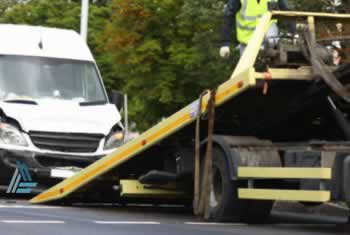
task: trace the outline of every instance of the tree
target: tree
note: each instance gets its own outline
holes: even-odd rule
[[[332,0],[306,0],[308,1],[302,0],[291,0],[290,3],[296,11],[304,11],[321,12],[325,12],[329,11],[329,7],[332,6],[332,2],[335,2]]]
[[[302,11],[324,12],[333,12],[346,13],[350,13],[350,0],[343,0],[339,1],[335,0],[310,0],[304,1],[306,0],[290,0],[290,4],[292,5],[295,10]],[[339,6],[339,2],[341,3]]]
[[[0,17],[14,5],[18,3],[20,1],[16,0],[1,0],[0,3]]]
[[[145,129],[162,117],[167,116],[197,98],[202,90],[208,88],[213,88],[228,77],[233,67],[232,63],[221,61],[218,56],[218,44],[224,5],[224,1],[196,0],[165,0],[161,1],[145,0],[114,0],[112,4],[113,12],[111,22],[107,24],[103,40],[107,43],[103,51],[111,57],[114,69],[123,83],[124,90],[130,97],[130,117],[137,122],[139,128]]]

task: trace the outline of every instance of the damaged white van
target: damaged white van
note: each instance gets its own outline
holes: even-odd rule
[[[16,162],[19,161],[26,164],[33,178],[42,180],[68,177],[74,173],[74,169],[78,169],[86,166],[112,151],[123,143],[123,127],[120,114],[117,107],[121,98],[114,94],[114,100],[110,102],[94,59],[86,43],[76,32],[69,30],[19,25],[0,25],[0,179],[2,184],[8,184],[16,167]]]

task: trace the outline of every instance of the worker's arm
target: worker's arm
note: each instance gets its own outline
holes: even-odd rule
[[[233,33],[235,32],[236,14],[240,9],[241,8],[241,4],[239,0],[228,0],[225,10],[224,17],[224,21],[221,38],[222,44],[222,46],[229,46],[232,42],[235,37],[236,37]]]
[[[224,22],[222,30],[221,39],[220,57],[228,57],[230,53],[230,45],[236,38],[235,28],[236,20],[236,13],[240,10],[241,6],[240,0],[228,0],[225,10],[224,17]]]

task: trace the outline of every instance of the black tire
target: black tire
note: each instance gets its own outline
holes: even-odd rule
[[[236,222],[259,223],[264,223],[269,216],[274,201],[248,200],[240,200],[238,197],[238,189],[240,186],[244,187],[244,183],[242,182],[232,180],[229,173],[229,168],[226,161],[224,152],[219,147],[213,147],[213,184],[210,195],[209,211],[209,220],[216,222]]]
[[[251,200],[247,201],[247,199],[245,204],[246,206],[246,212],[244,216],[243,221],[249,224],[261,224],[266,223],[270,216],[270,214],[274,201],[266,200]]]
[[[240,221],[244,208],[241,203],[239,203],[237,187],[237,182],[230,180],[229,169],[227,165],[223,151],[216,147],[213,147],[213,172],[212,170],[213,177],[212,184],[213,184],[210,195],[209,212],[209,220],[215,222]]]

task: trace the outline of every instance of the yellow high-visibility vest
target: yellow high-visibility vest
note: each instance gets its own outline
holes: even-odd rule
[[[241,9],[236,15],[236,29],[237,39],[240,43],[247,44],[249,41],[259,22],[259,20],[268,10],[268,2],[276,2],[279,0],[260,0],[260,3],[256,0],[240,0],[241,4]],[[277,22],[277,20],[273,20],[272,22]]]

